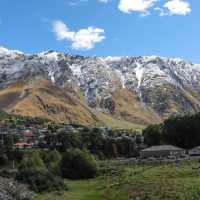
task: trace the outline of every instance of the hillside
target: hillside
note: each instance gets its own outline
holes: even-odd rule
[[[200,184],[199,179],[199,169],[194,170],[192,166],[199,166],[199,163],[196,161],[185,162],[181,163],[179,167],[172,163],[171,164],[153,165],[137,165],[130,161],[122,161],[121,163],[118,161],[108,162],[104,164],[104,168],[107,169],[108,173],[96,178],[96,179],[76,181],[65,181],[69,186],[69,191],[65,192],[60,195],[54,192],[46,194],[42,194],[35,198],[35,200],[55,200],[53,199],[62,200],[64,199],[69,200],[103,200],[101,199],[110,200],[128,200],[132,199],[165,200],[184,200],[199,199],[199,188]],[[111,167],[112,172],[108,171]]]

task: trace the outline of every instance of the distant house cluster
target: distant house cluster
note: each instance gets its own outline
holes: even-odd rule
[[[27,127],[25,126],[15,127],[11,128],[10,126],[0,124],[0,142],[2,145],[5,141],[6,136],[14,136],[18,138],[16,143],[14,143],[14,146],[18,148],[29,147],[36,147],[43,142],[44,142],[45,136],[51,132],[49,129],[35,126],[31,126]],[[114,131],[113,135],[111,135],[111,137],[117,140],[118,139],[125,138],[132,139],[135,134],[135,130],[130,130],[118,129]],[[59,130],[61,130],[66,133],[73,133],[75,134],[83,130],[85,128],[81,126],[76,126],[68,124],[64,125],[60,125]],[[101,135],[105,137],[109,137],[107,133],[110,131],[107,128],[103,127],[99,129],[101,129]]]
[[[200,156],[200,146],[187,150],[171,145],[164,145],[152,146],[144,149],[144,139],[142,135],[137,133],[132,130],[117,129],[115,131],[102,127],[100,132],[103,138],[112,141],[111,143],[107,143],[113,146],[113,144],[117,145],[121,148],[121,144],[126,141],[129,141],[129,143],[126,142],[126,146],[128,145],[129,151],[131,148],[133,152],[135,148],[140,154],[140,158],[144,159],[153,157],[155,158],[170,157],[179,158],[187,156],[185,155],[192,156]],[[13,136],[13,146],[20,149],[25,148],[48,148],[49,142],[46,138],[51,132],[48,128],[44,128],[32,126],[26,127],[25,126],[17,127],[12,128],[4,125],[0,125],[0,144],[5,144],[5,138],[8,136],[12,138]],[[72,125],[64,125],[58,128],[66,133],[72,133],[77,134],[75,133],[81,132],[85,128],[80,126],[75,127]],[[56,145],[60,145],[58,140]]]
[[[4,144],[7,136],[8,137],[9,136],[12,140],[13,146],[16,148],[31,148],[38,147],[38,145],[46,145],[44,138],[45,138],[46,133],[48,133],[48,130],[44,128],[45,129],[39,129],[34,127],[24,128],[26,127],[20,128],[12,128],[5,126],[0,126],[0,144]]]

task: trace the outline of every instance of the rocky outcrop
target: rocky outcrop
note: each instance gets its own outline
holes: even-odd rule
[[[13,179],[9,179],[1,177],[0,178],[0,200],[32,200],[34,198],[35,194],[30,190],[29,190],[27,186],[14,181]]]

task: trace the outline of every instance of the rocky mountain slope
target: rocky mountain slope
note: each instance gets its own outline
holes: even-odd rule
[[[144,125],[160,121],[172,114],[187,112],[196,112],[200,111],[200,65],[179,59],[175,59],[152,56],[136,57],[92,57],[74,56],[54,51],[50,51],[32,55],[25,54],[19,51],[9,50],[2,47],[0,50],[0,107],[10,112],[24,115],[46,117],[63,122],[77,122],[85,124],[93,124],[117,126],[131,126],[135,124]]]

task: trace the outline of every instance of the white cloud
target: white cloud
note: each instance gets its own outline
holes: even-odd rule
[[[65,2],[70,6],[77,6],[81,4],[79,3],[85,3],[89,1],[87,0],[69,0]]]
[[[185,15],[189,14],[192,10],[189,2],[188,2],[184,0],[169,0],[169,1],[165,3],[163,7],[164,7],[165,10],[166,8],[166,12],[164,11],[162,11],[161,15]]]
[[[106,38],[104,30],[99,28],[89,27],[85,29],[81,29],[76,32],[72,31],[70,31],[68,27],[61,21],[58,20],[53,22],[53,30],[58,40],[62,41],[63,40],[67,40],[72,42],[72,48],[77,50],[79,49],[84,50],[88,50],[94,48],[94,45],[97,43],[101,42]]]
[[[108,0],[97,0],[100,2],[104,3],[108,3],[110,1]]]
[[[76,2],[71,1],[67,3],[69,4],[67,5],[72,6],[77,6],[79,4]]]
[[[149,9],[151,9],[155,4],[158,0],[120,0],[118,7],[121,11],[126,13],[135,12],[139,12],[143,15],[148,15],[149,13]]]

